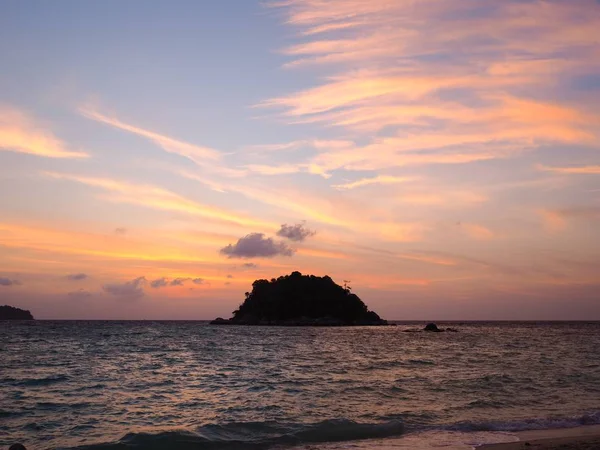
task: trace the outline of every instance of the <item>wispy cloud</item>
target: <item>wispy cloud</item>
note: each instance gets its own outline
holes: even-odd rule
[[[600,165],[575,166],[567,167],[553,167],[541,165],[537,165],[538,170],[563,174],[600,174]]]
[[[436,205],[445,206],[452,209],[465,205],[470,206],[477,206],[489,200],[487,196],[481,193],[468,191],[453,191],[447,188],[440,187],[430,188],[426,189],[420,189],[410,190],[399,194],[396,198],[399,202],[420,205],[426,205],[431,206]]]
[[[172,242],[168,239],[175,237],[172,232],[160,233],[156,230],[142,234],[138,231],[137,235],[125,240],[118,236],[99,233],[84,232],[75,228],[65,226],[58,228],[9,223],[0,223],[0,246],[27,251],[42,252],[49,255],[53,255],[53,261],[63,261],[69,256],[85,256],[84,260],[111,261],[127,260],[173,262],[214,265],[221,261],[217,256],[213,256],[205,250],[217,245],[225,245],[229,239],[227,236],[219,237],[212,234],[197,233],[188,239],[181,235],[182,241]]]
[[[573,206],[563,208],[539,210],[538,212],[542,219],[545,227],[548,231],[557,232],[565,230],[571,221],[600,221],[600,206]]]
[[[373,231],[375,235],[385,240],[393,242],[413,242],[423,240],[425,233],[429,230],[430,226],[420,223],[414,223],[384,222],[375,224]]]
[[[495,237],[495,233],[488,228],[482,225],[470,223],[460,223],[459,226],[462,231],[468,236],[474,239],[479,240],[488,240]]]
[[[339,190],[354,189],[360,187],[377,184],[384,185],[405,183],[410,182],[416,179],[413,177],[401,177],[385,175],[380,175],[370,178],[365,178],[354,181],[349,183],[333,185],[332,187]]]
[[[236,178],[243,177],[246,173],[245,169],[231,167],[224,163],[223,158],[224,154],[218,150],[208,147],[194,144],[146,129],[127,123],[113,116],[112,117],[101,113],[94,108],[88,107],[82,107],[78,110],[83,116],[96,121],[116,128],[136,135],[149,140],[168,153],[177,154],[193,162],[194,164],[210,173],[230,178]]]
[[[174,193],[163,188],[150,185],[140,185],[106,178],[90,177],[52,172],[47,172],[46,175],[59,179],[64,179],[84,184],[114,193],[115,194],[106,198],[112,201],[134,204],[156,209],[174,211],[203,217],[209,219],[247,226],[265,226],[269,228],[276,228],[276,225],[257,220],[216,207],[199,203]]]
[[[286,23],[298,30],[301,42],[283,50],[292,59],[288,66],[318,63],[329,76],[317,85],[263,102],[260,106],[281,109],[284,118],[293,123],[312,123],[343,128],[367,143],[319,152],[307,161],[326,173],[335,170],[375,170],[412,165],[458,164],[507,158],[550,144],[595,145],[599,144],[600,114],[591,104],[571,102],[553,94],[558,84],[576,74],[600,68],[592,62],[596,56],[594,32],[600,25],[597,3],[592,0],[565,2],[473,1],[460,3],[419,0],[413,2],[333,0],[325,3],[317,0],[292,0],[269,4],[281,9],[287,18]],[[390,137],[382,139],[376,135],[387,128]]]
[[[82,115],[88,118],[137,135],[148,139],[166,151],[170,153],[178,154],[187,158],[199,165],[203,165],[210,161],[218,161],[221,155],[218,151],[207,147],[196,145],[164,135],[126,123],[114,117],[110,117],[99,112],[91,108],[83,107],[78,110]]]
[[[36,120],[28,114],[22,111],[12,107],[0,105],[0,150],[31,154],[51,158],[86,158],[90,156],[84,152],[71,150],[65,143],[55,136],[47,126]]]

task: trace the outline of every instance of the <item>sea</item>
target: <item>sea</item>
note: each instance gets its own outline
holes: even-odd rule
[[[458,332],[431,333],[407,331],[421,329],[426,323],[397,322],[397,326],[336,328],[212,326],[205,322],[187,321],[0,321],[0,448],[20,441],[30,450],[49,449],[249,449],[356,449],[471,449],[485,443],[516,441],[515,431],[600,424],[600,322],[438,322],[438,326],[456,328]]]

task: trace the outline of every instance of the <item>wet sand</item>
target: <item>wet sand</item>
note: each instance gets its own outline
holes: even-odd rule
[[[521,440],[517,442],[494,444],[489,444],[478,447],[478,450],[600,450],[600,425],[593,425],[574,428],[520,432],[515,434]]]

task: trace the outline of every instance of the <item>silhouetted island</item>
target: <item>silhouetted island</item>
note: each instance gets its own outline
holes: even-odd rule
[[[238,310],[234,311],[231,319],[218,318],[210,323],[216,325],[260,325],[283,326],[359,326],[388,325],[387,321],[381,319],[377,313],[369,310],[363,301],[348,288],[336,284],[329,276],[319,277],[312,275],[303,275],[297,271],[288,275],[269,280],[263,279],[254,281],[252,292],[247,292],[245,301],[240,306]]]
[[[8,305],[0,306],[0,320],[34,320],[34,318],[30,312],[30,311],[14,307]]]

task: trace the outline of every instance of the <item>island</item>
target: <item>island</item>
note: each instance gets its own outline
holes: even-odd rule
[[[30,311],[14,307],[8,305],[0,306],[0,320],[35,320]]]
[[[253,282],[252,291],[245,294],[246,298],[230,319],[217,318],[210,323],[214,325],[255,325],[278,326],[376,326],[389,325],[378,314],[368,309],[365,303],[346,286],[337,285],[329,276],[320,277],[312,275],[304,275],[296,271],[288,275],[269,280],[260,279]]]

